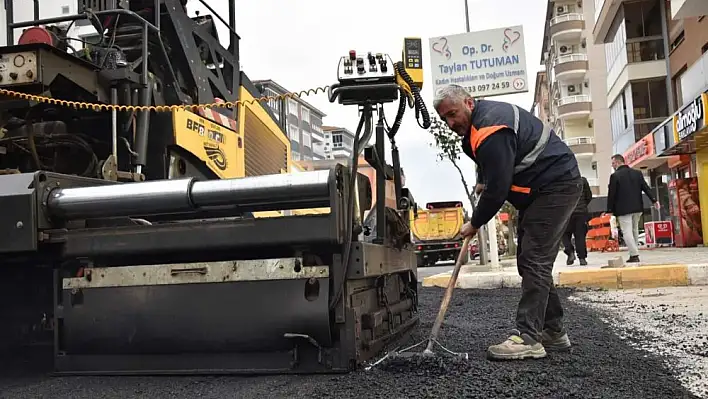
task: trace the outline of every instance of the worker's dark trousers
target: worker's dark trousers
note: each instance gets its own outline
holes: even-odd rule
[[[587,255],[586,238],[588,229],[587,226],[588,215],[584,213],[576,213],[571,215],[568,225],[562,239],[565,254],[569,256],[575,252],[579,259],[586,259]]]
[[[553,332],[563,332],[563,308],[553,283],[552,273],[555,260],[558,254],[560,243],[570,217],[580,198],[582,190],[582,181],[578,178],[577,180],[553,183],[537,191],[532,202],[519,215],[517,258],[517,267],[522,280],[522,295],[518,308],[516,322],[517,328],[522,334],[526,333],[540,342],[542,330],[547,329]]]

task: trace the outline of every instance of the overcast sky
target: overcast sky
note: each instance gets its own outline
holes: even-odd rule
[[[464,0],[361,0],[357,1],[307,0],[236,0],[236,31],[240,37],[240,57],[242,68],[251,80],[272,79],[293,92],[335,83],[338,59],[352,48],[360,52],[382,52],[390,54],[395,62],[399,61],[404,37],[422,37],[425,74],[423,96],[429,111],[433,116],[429,49],[428,38],[465,32]],[[408,109],[396,140],[400,149],[402,166],[406,173],[407,185],[418,203],[442,200],[466,200],[458,173],[450,163],[437,161],[430,134],[418,126],[412,109]],[[470,0],[470,30],[475,31],[523,24],[528,76],[529,93],[498,97],[494,99],[513,103],[528,110],[532,106],[536,71],[542,69],[539,63],[547,0]],[[355,132],[358,117],[356,107],[329,103],[324,93],[304,98],[325,113],[324,124],[346,127]],[[206,0],[224,19],[228,21],[228,0]],[[474,181],[473,162],[463,158],[461,164],[469,179]],[[191,16],[197,9],[203,14],[209,12],[196,0],[190,0],[188,6]],[[386,107],[389,124],[395,119],[396,104]],[[228,41],[226,28],[222,26],[219,32],[224,43]]]

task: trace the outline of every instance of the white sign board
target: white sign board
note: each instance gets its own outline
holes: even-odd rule
[[[450,84],[456,84],[466,88],[471,95],[478,97],[487,97],[529,92],[526,64],[524,38],[522,25],[503,28],[430,38],[430,57],[434,92]]]

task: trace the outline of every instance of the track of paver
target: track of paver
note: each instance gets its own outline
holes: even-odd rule
[[[520,398],[692,398],[659,356],[635,347],[614,333],[612,325],[603,322],[598,314],[581,303],[565,299],[567,322],[575,346],[571,352],[551,354],[544,360],[515,362],[489,362],[484,356],[487,346],[505,337],[511,325],[520,292],[512,289],[456,291],[441,333],[441,343],[454,351],[469,352],[470,360],[462,361],[453,358],[386,363],[370,371],[360,371],[344,375],[245,377],[71,377],[53,378],[37,373],[20,373],[16,369],[12,376],[0,377],[0,398],[115,398],[120,397],[143,398],[314,398],[462,398],[466,397],[483,398],[503,397]],[[411,339],[412,343],[423,340],[429,331],[437,312],[443,290],[432,288],[420,289],[422,325]],[[562,291],[563,298],[567,298],[568,292]]]

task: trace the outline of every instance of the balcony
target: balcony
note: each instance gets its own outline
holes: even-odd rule
[[[557,80],[576,80],[582,78],[586,73],[589,67],[588,58],[587,54],[579,53],[575,54],[560,55],[556,60],[554,67],[555,76]]]
[[[557,100],[557,107],[558,117],[564,120],[572,120],[586,118],[590,115],[592,109],[591,98],[589,95],[581,94],[582,95],[564,96]]]
[[[578,156],[591,156],[596,152],[596,148],[595,141],[594,137],[571,137],[563,140],[573,152]]]
[[[570,13],[568,14],[559,15],[551,19],[549,33],[550,31],[551,40],[556,41],[581,41],[582,33],[585,28],[585,22],[583,14],[577,13]]]

